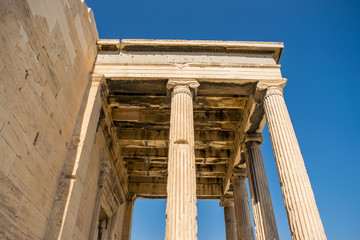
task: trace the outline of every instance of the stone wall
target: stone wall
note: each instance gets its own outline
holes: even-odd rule
[[[92,149],[91,157],[89,163],[88,170],[84,181],[80,207],[78,213],[74,234],[74,239],[88,239],[93,215],[95,202],[98,189],[98,181],[100,170],[100,162],[104,155],[108,157],[106,150],[104,148],[105,144],[102,133],[101,131],[97,133],[95,138],[95,142]]]
[[[49,218],[58,186],[58,181],[62,171],[68,147],[93,64],[96,56],[96,41],[98,36],[93,14],[83,1],[77,0],[1,0],[0,5],[0,200],[0,239],[44,239]],[[93,194],[95,186],[91,186],[91,190],[85,192],[89,195]],[[81,227],[82,222],[78,221],[77,228]],[[89,172],[99,170],[90,168]]]
[[[124,219],[125,205],[123,201],[122,204],[112,204],[108,202],[105,196],[110,195],[110,199],[114,199],[114,192],[110,191],[106,192],[107,189],[113,189],[113,182],[109,183],[105,180],[110,180],[108,177],[110,173],[103,173],[101,167],[102,162],[108,163],[111,171],[111,155],[108,149],[104,134],[100,127],[96,134],[94,144],[92,148],[91,155],[87,172],[83,187],[80,206],[78,212],[73,238],[77,240],[87,239],[91,239],[90,235],[91,231],[97,237],[98,219],[100,217],[95,214],[97,208],[101,206],[111,206],[109,210],[111,212],[107,226],[106,233],[109,239],[121,239],[122,227],[123,217]],[[99,185],[106,191],[99,195],[100,199],[100,204],[96,204],[96,198],[100,190]],[[96,224],[94,229],[91,229],[91,224],[94,218]],[[101,178],[105,178],[102,182]]]

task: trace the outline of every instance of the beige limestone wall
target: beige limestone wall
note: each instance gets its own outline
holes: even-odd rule
[[[83,97],[96,54],[96,41],[98,36],[93,15],[84,2],[77,0],[2,0],[0,4],[0,200],[0,239],[43,239],[57,188],[57,183],[62,170],[68,146]],[[93,197],[93,189],[88,189],[89,199]],[[84,223],[78,222],[77,227],[81,227]]]
[[[111,156],[108,150],[103,132],[100,127],[96,135],[94,144],[91,153],[91,157],[85,179],[83,185],[83,189],[81,199],[80,207],[78,212],[76,224],[73,237],[74,240],[78,240],[89,239],[90,229],[94,211],[96,197],[98,189],[98,182],[99,178],[100,168],[101,161],[110,161]],[[122,204],[119,209],[120,209],[119,214],[115,215],[114,213],[114,219],[111,219],[111,222],[120,216],[120,221],[113,225],[109,223],[108,225],[109,231],[111,228],[111,235],[114,236],[114,235],[121,236],[121,232],[122,220],[121,216],[123,216],[125,204]]]
[[[109,238],[107,239],[112,240],[121,239],[123,229],[123,225],[125,216],[125,209],[126,205],[125,203],[120,205],[117,211],[116,211],[111,219],[111,223],[109,231]]]
[[[74,233],[74,239],[88,239],[90,231],[91,223],[94,210],[95,201],[98,188],[98,181],[100,170],[100,162],[104,157],[108,158],[109,156],[105,148],[106,144],[102,131],[98,131],[95,137],[95,141],[92,149],[91,156],[85,179],[83,185],[83,189],[81,198],[81,202],[78,214],[75,228]]]

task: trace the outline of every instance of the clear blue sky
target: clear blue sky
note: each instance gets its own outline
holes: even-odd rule
[[[144,0],[110,1],[86,0],[87,5],[94,11],[100,38],[118,39],[131,38],[154,39],[227,40],[250,41],[275,41],[284,42],[285,48],[280,62],[283,75],[288,81],[285,91],[285,98],[300,145],[320,213],[328,239],[342,239],[351,240],[360,239],[360,206],[360,183],[359,179],[360,161],[359,119],[360,115],[360,1],[304,0],[287,1],[235,0],[216,1],[212,0]],[[166,200],[136,200],[133,223],[132,240],[153,240],[164,239],[165,231],[165,212]],[[265,128],[262,149],[272,197],[280,238],[291,239],[267,128]],[[225,239],[223,212],[217,201],[198,201],[198,240]]]

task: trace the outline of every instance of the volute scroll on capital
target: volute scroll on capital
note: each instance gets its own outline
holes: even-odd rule
[[[172,90],[172,96],[177,93],[186,93],[190,95],[192,95],[192,91],[193,92],[193,96],[196,96],[197,90],[197,89],[200,85],[198,81],[195,79],[170,78],[166,86],[168,90]]]
[[[255,142],[261,144],[263,142],[263,138],[261,134],[257,133],[253,133],[255,134],[246,134],[244,139],[244,143],[247,144],[253,142]]]
[[[283,88],[285,87],[287,80],[286,78],[280,78],[282,79],[275,80],[261,81],[257,83],[256,91],[255,96],[255,101],[259,102],[258,103],[262,102],[262,100],[269,96],[274,95],[283,95]]]
[[[233,182],[235,178],[240,177],[246,177],[248,173],[246,168],[244,168],[234,167],[233,170],[233,172],[231,180]]]

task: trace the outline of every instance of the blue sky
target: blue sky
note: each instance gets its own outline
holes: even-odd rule
[[[360,193],[359,173],[360,167],[359,140],[360,97],[360,1],[305,0],[297,1],[227,0],[220,1],[208,0],[153,0],[113,1],[86,0],[87,5],[93,9],[100,38],[118,39],[131,38],[154,39],[227,40],[250,41],[275,41],[284,42],[285,48],[280,62],[283,76],[289,80],[284,92],[285,99],[298,139],[328,239],[343,239],[352,240],[359,239]],[[132,240],[156,239],[164,239],[165,231],[165,212],[166,200],[137,200],[134,214]],[[280,237],[282,239],[291,239],[275,164],[267,128],[264,128],[262,149]],[[223,212],[217,201],[198,201],[198,240],[225,239]]]

